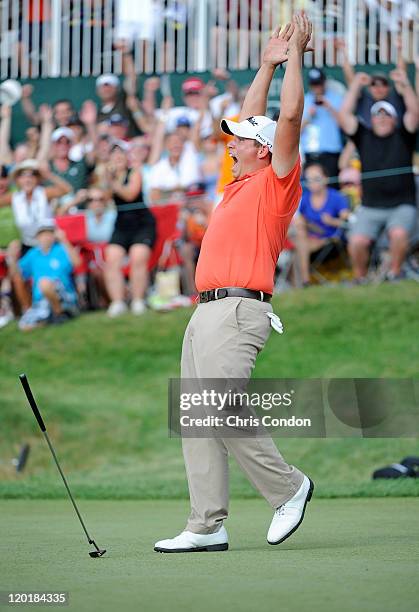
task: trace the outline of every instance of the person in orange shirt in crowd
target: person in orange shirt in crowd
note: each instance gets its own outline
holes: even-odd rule
[[[222,120],[221,129],[233,137],[228,146],[233,162],[232,172],[235,180],[225,187],[223,199],[214,211],[202,242],[195,278],[199,303],[185,331],[181,362],[182,396],[191,383],[202,394],[209,378],[219,380],[224,392],[249,381],[257,355],[263,348],[269,336],[271,324],[280,333],[283,326],[271,307],[275,266],[284,243],[289,225],[301,199],[299,144],[304,101],[302,58],[311,37],[312,27],[305,13],[297,13],[282,31],[278,28],[274,31],[264,52],[262,64],[245,98],[238,121]],[[223,521],[228,517],[228,454],[232,454],[249,479],[275,510],[267,537],[269,544],[280,544],[300,526],[314,487],[311,480],[299,470],[285,462],[271,438],[258,435],[260,430],[244,428],[239,424],[232,427],[207,427],[203,436],[196,427],[191,435],[180,419],[183,451],[190,495],[191,511],[185,530],[176,537],[158,541],[153,550],[164,553],[223,551],[228,550],[228,537]],[[265,116],[268,92],[276,67],[287,61],[281,94],[281,113],[277,123]],[[221,414],[218,406],[201,400],[201,407],[194,402],[188,413],[190,419],[201,417],[212,419]]]
[[[195,276],[196,264],[198,259],[203,238],[207,229],[212,209],[212,203],[206,196],[205,191],[201,190],[187,193],[187,202],[182,211],[183,221],[183,233],[181,247],[180,251],[184,267],[184,293],[191,296],[196,295]]]

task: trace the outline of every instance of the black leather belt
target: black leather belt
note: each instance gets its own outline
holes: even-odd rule
[[[272,295],[261,291],[252,290],[244,288],[234,287],[229,287],[225,288],[220,288],[204,291],[199,293],[199,303],[204,303],[228,297],[242,297],[256,299],[265,302],[270,302]]]

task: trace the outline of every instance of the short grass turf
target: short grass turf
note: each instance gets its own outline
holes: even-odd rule
[[[85,315],[63,326],[37,330],[28,334],[19,333],[15,322],[0,331],[0,498],[55,498],[64,496],[65,492],[47,447],[29,408],[18,379],[22,370],[27,373],[65,472],[79,497],[119,499],[187,498],[187,489],[179,440],[167,438],[167,387],[169,378],[178,376],[182,336],[193,309],[183,309],[166,315],[148,312],[142,317],[125,316],[112,321],[102,312]],[[363,287],[321,287],[291,292],[274,298],[274,309],[281,315],[286,331],[282,336],[272,333],[267,345],[258,358],[254,375],[259,378],[384,377],[419,377],[419,344],[417,340],[419,284],[412,282]],[[371,474],[374,469],[419,453],[418,439],[347,439],[284,439],[277,442],[286,459],[310,474],[317,484],[317,495],[323,497],[358,496],[419,495],[419,481],[371,482]],[[231,483],[231,495],[243,498],[257,495],[240,471],[233,467]],[[32,444],[26,471],[17,476],[10,462],[24,442]]]
[[[375,499],[319,500],[314,497],[307,507],[306,517],[300,529],[280,546],[269,546],[265,539],[272,512],[263,500],[233,500],[226,525],[230,536],[229,552],[170,555],[155,553],[152,546],[156,540],[175,535],[183,528],[188,509],[187,501],[81,501],[80,508],[88,526],[99,545],[109,550],[101,560],[88,557],[89,547],[68,501],[8,500],[0,502],[1,527],[0,550],[1,565],[0,590],[33,590],[70,591],[70,609],[78,612],[130,610],[188,612],[233,611],[294,612],[319,611],[412,612],[417,609],[419,590],[417,577],[419,525],[418,521],[419,499]]]

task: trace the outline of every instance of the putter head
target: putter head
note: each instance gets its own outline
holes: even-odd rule
[[[99,549],[101,550],[97,550],[89,552],[89,556],[93,558],[95,558],[103,556],[106,552],[106,550],[104,549]]]
[[[95,558],[103,556],[106,552],[106,550],[104,549],[99,549],[99,548],[94,540],[89,540],[89,543],[94,545],[94,546],[96,550],[89,552],[89,556],[92,558]]]

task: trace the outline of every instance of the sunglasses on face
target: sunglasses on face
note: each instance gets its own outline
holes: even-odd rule
[[[94,202],[103,202],[105,201],[103,197],[90,197],[88,200],[89,203]]]
[[[31,171],[25,171],[20,173],[20,177],[33,177],[37,176],[36,173],[35,173]]]
[[[383,109],[381,109],[372,116],[375,117],[388,117],[386,118],[393,117]]]
[[[386,82],[379,80],[375,80],[371,82],[371,86],[388,87],[388,84]]]

